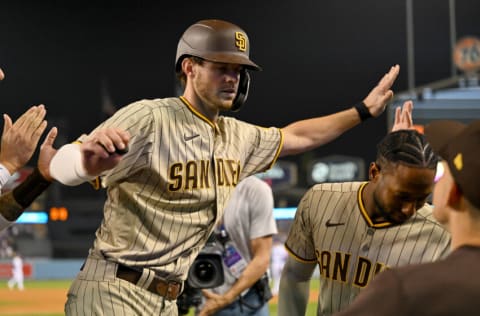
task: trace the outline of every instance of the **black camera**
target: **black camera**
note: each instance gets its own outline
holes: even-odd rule
[[[200,252],[190,268],[188,273],[187,282],[190,287],[198,289],[213,288],[222,285],[224,282],[224,275],[222,259],[222,251],[217,248],[215,244],[207,244]]]
[[[177,300],[178,311],[180,315],[188,314],[189,308],[193,306],[197,307],[201,305],[202,301],[202,296],[201,289],[213,288],[222,285],[224,282],[224,276],[222,250],[223,245],[221,243],[222,237],[216,234],[212,234],[204,247],[197,256],[189,270],[184,290]]]

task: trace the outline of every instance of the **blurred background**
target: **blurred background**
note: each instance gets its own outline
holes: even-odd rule
[[[281,233],[286,233],[299,199],[308,187],[318,182],[366,180],[368,164],[375,158],[375,145],[391,127],[394,108],[408,99],[415,100],[414,119],[420,129],[431,120],[446,118],[468,121],[480,117],[480,93],[477,74],[480,64],[480,2],[476,0],[362,0],[237,1],[137,1],[0,1],[0,65],[7,76],[0,86],[0,110],[15,119],[30,106],[42,103],[47,107],[49,125],[59,127],[60,134],[56,142],[57,147],[74,140],[82,133],[87,133],[121,107],[139,99],[168,97],[174,94],[174,65],[177,42],[185,29],[198,20],[209,18],[225,19],[243,27],[251,40],[251,59],[263,67],[264,71],[253,74],[248,102],[240,113],[226,114],[262,126],[284,126],[295,120],[338,112],[362,100],[391,65],[400,64],[401,72],[393,87],[397,97],[380,118],[365,122],[331,143],[312,152],[280,160],[271,171],[259,176],[271,184],[275,194],[276,214]],[[8,278],[11,251],[16,248],[25,258],[27,278],[70,278],[75,275],[93,240],[95,231],[102,218],[103,191],[94,191],[87,183],[73,189],[54,184],[28,211],[19,223],[0,235],[0,277]],[[25,168],[10,182],[10,189],[20,182],[31,169]]]

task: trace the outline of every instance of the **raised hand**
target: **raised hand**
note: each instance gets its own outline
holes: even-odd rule
[[[49,132],[46,137],[44,141],[40,147],[39,159],[37,165],[40,172],[45,179],[49,181],[55,180],[51,176],[49,167],[51,161],[57,150],[52,147],[58,133],[57,128],[53,127]]]
[[[47,125],[47,123],[44,119],[46,111],[43,105],[33,106],[18,118],[16,122],[12,124],[11,118],[6,114],[3,115],[5,121],[2,135],[0,153],[0,163],[4,165],[9,171],[12,174],[25,165],[29,161],[35,150],[39,140]]]
[[[100,174],[104,171],[109,170],[116,166],[122,158],[122,154],[118,154],[118,151],[123,151],[127,148],[130,137],[129,133],[117,128],[108,128],[104,129],[100,129],[95,131],[87,137],[86,141],[81,144],[81,150],[83,158],[83,166],[88,175],[95,176]]]
[[[390,68],[389,72],[384,75],[377,85],[372,89],[368,95],[363,101],[368,108],[370,113],[373,117],[377,117],[382,114],[385,109],[387,104],[393,97],[393,92],[391,88],[400,71],[400,65],[395,65]]]
[[[415,129],[413,123],[412,115],[413,107],[413,102],[409,100],[410,101],[405,101],[402,107],[403,108],[397,107],[395,110],[395,115],[394,124],[392,128],[392,132],[404,129]]]

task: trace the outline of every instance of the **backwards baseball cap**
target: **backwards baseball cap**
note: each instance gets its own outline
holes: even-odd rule
[[[455,121],[439,120],[428,124],[425,128],[425,135],[434,150],[441,158],[447,162],[453,177],[463,194],[475,207],[480,208],[480,120],[476,120],[468,125]]]

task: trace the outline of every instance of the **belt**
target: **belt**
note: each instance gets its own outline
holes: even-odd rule
[[[182,287],[181,283],[173,281],[167,281],[154,277],[147,289],[149,291],[153,293],[164,297],[168,300],[175,300],[179,295]],[[119,264],[118,265],[116,276],[117,277],[124,280],[136,285],[142,275],[142,273],[136,270],[135,270],[123,265]]]

